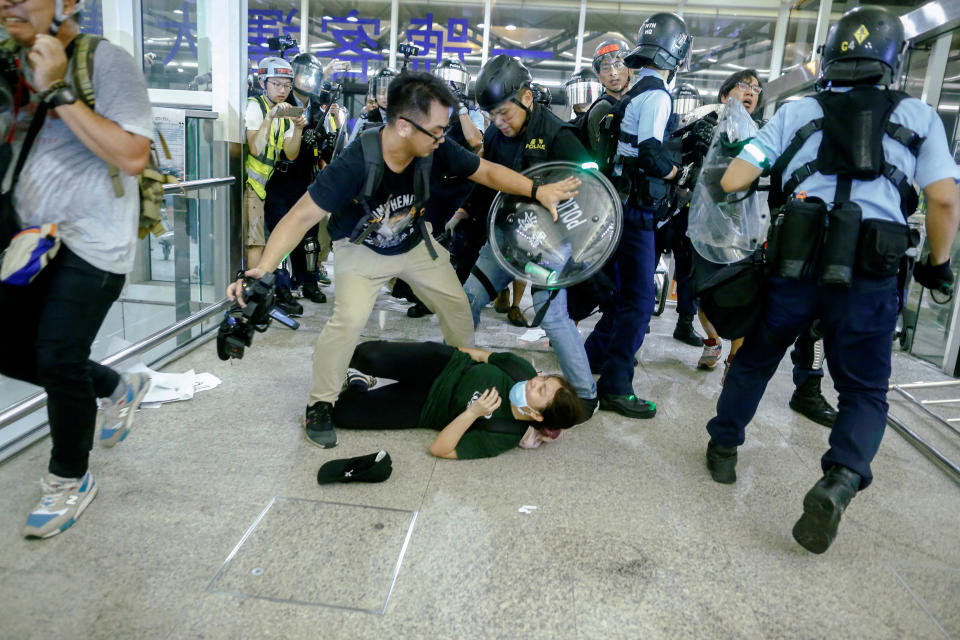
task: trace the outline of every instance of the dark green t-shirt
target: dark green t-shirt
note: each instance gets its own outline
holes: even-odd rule
[[[432,386],[426,403],[421,413],[420,426],[441,430],[467,408],[488,388],[497,388],[502,400],[501,405],[490,417],[478,419],[461,438],[456,448],[458,459],[491,457],[517,447],[529,424],[513,419],[508,397],[510,389],[517,381],[536,377],[536,371],[530,363],[517,356],[507,353],[490,354],[489,363],[477,363],[464,353],[457,351]]]

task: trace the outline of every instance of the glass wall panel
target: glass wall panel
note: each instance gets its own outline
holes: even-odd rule
[[[211,61],[209,47],[209,38],[205,28],[204,12],[208,9],[206,0],[142,0],[143,65],[149,88],[210,91],[211,78]]]
[[[102,0],[88,0],[84,5],[80,22],[82,32],[90,34],[103,35]]]
[[[484,3],[476,1],[453,4],[443,4],[427,1],[401,1],[399,7],[399,42],[412,44],[418,47],[419,54],[410,61],[410,69],[430,71],[443,59],[453,57],[465,63],[474,80],[480,69],[483,35]],[[398,56],[398,66],[403,58]]]
[[[776,19],[772,11],[770,16],[740,15],[735,12],[715,13],[703,13],[689,7],[684,10],[684,19],[694,39],[691,51],[689,70],[679,73],[676,82],[694,84],[706,103],[715,102],[717,91],[725,78],[732,73],[747,68],[754,68],[765,77],[769,70]],[[646,18],[653,13],[649,8],[622,3],[592,2],[588,0],[583,49],[584,66],[590,66],[594,52],[601,42],[611,38],[621,38],[634,46],[639,27]],[[676,6],[664,6],[663,11],[677,11]]]

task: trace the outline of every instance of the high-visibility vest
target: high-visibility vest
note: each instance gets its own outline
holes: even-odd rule
[[[271,125],[266,145],[257,157],[248,152],[245,165],[247,176],[246,182],[257,194],[263,201],[266,196],[266,185],[273,173],[280,154],[282,150],[286,131],[290,125],[287,118],[276,118]],[[257,101],[265,117],[270,108],[264,94],[256,97],[251,97],[247,101]]]

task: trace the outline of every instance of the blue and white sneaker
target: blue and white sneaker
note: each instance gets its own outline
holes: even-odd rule
[[[23,533],[26,538],[48,538],[58,534],[71,526],[97,494],[98,488],[90,471],[88,471],[80,478],[63,478],[49,473],[41,479],[41,486],[44,494],[36,508],[29,514]]]
[[[97,415],[97,426],[100,430],[100,444],[105,447],[111,447],[126,438],[132,426],[135,414],[143,398],[150,388],[150,377],[143,373],[131,373],[122,375],[121,384],[126,384],[126,391],[121,400],[114,402],[108,398],[100,400],[100,409]]]

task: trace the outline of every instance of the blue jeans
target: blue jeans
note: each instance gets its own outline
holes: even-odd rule
[[[624,210],[624,226],[619,245],[606,269],[612,270],[617,288],[617,296],[612,308],[604,310],[602,317],[584,345],[590,361],[602,373],[596,385],[600,394],[633,395],[634,358],[642,343],[655,305],[655,291],[654,276],[656,261],[655,240],[652,212],[627,206]]]
[[[588,358],[579,331],[567,311],[567,292],[562,288],[550,303],[542,319],[542,326],[548,337],[563,374],[576,390],[579,397],[589,399],[597,397],[597,387],[590,370]],[[495,291],[501,291],[514,280],[514,276],[502,269],[495,259],[489,244],[482,248],[476,266],[487,278]],[[473,316],[474,328],[478,325],[481,311],[491,300],[490,294],[475,274],[471,273],[464,286]],[[532,293],[535,311],[539,311],[550,298],[551,291],[535,288]]]
[[[872,482],[870,464],[878,449],[885,430],[888,407],[886,397],[891,367],[891,337],[896,324],[899,303],[896,278],[855,278],[850,289],[774,278],[770,282],[764,317],[756,329],[748,335],[729,368],[717,407],[717,414],[706,426],[714,441],[723,446],[740,446],[744,441],[746,424],[753,418],[766,386],[787,349],[815,318],[820,318],[827,364],[839,395],[838,416],[829,438],[830,447],[821,460],[823,471],[839,464],[862,476],[860,490]]]

